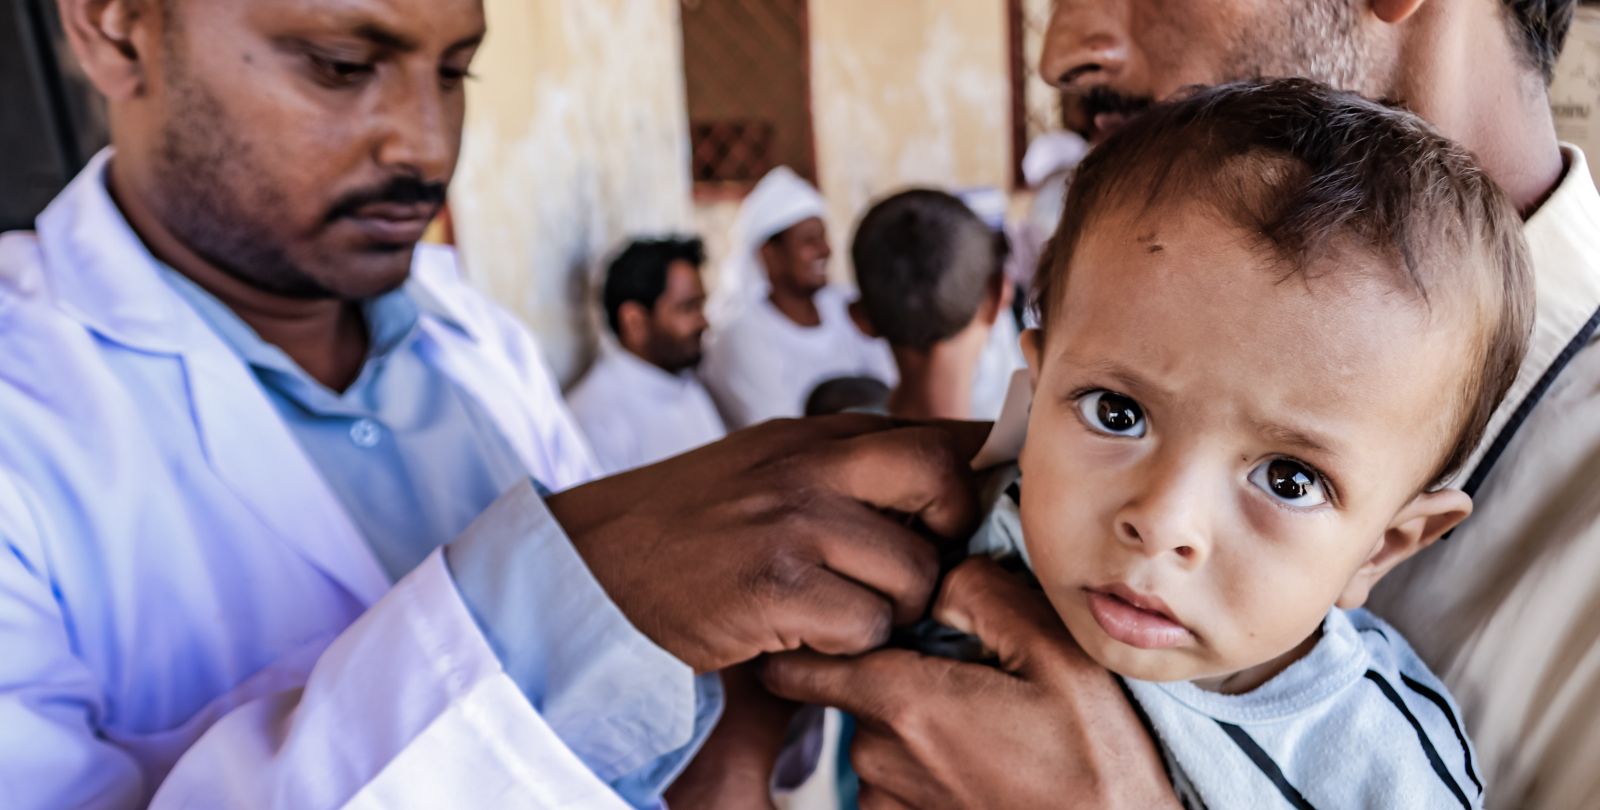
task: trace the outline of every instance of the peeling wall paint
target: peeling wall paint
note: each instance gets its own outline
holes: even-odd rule
[[[678,0],[487,0],[490,35],[473,69],[482,78],[471,85],[462,160],[451,195],[457,239],[469,278],[533,327],[558,377],[569,383],[582,371],[592,353],[594,326],[589,279],[602,260],[628,235],[684,231],[692,226]]]
[[[1011,176],[1011,110],[1006,4],[998,0],[987,2],[935,0],[811,0],[813,107],[821,185],[828,202],[836,255],[835,274],[848,275],[847,246],[857,218],[874,199],[910,185],[1007,187]]]

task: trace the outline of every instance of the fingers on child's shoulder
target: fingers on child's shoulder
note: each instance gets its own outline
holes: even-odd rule
[[[1065,652],[1076,652],[1076,646],[1049,602],[1042,594],[1018,576],[1008,572],[988,558],[974,558],[966,561],[948,573],[931,614],[936,620],[979,637],[985,645],[1007,660],[1037,657],[1045,650],[1060,648]]]

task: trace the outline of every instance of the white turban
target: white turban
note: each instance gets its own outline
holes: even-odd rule
[[[769,172],[744,199],[734,224],[729,245],[729,254],[720,271],[709,307],[709,317],[714,327],[726,326],[747,305],[768,296],[770,284],[759,254],[761,247],[773,237],[808,219],[825,217],[824,201],[817,189],[785,165]]]
[[[1036,188],[1053,176],[1073,169],[1086,157],[1090,149],[1086,141],[1076,133],[1068,131],[1052,131],[1038,136],[1029,144],[1022,162],[1023,176],[1028,187]]]

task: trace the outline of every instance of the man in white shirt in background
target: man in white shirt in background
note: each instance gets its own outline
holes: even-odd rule
[[[701,374],[731,430],[771,419],[803,415],[806,399],[818,384],[837,377],[872,376],[892,385],[896,377],[888,346],[861,333],[848,315],[850,293],[828,282],[827,264],[832,254],[827,232],[824,203],[816,189],[785,166],[769,172],[744,200],[735,224],[732,253],[719,278],[711,313],[713,330]]]
[[[706,294],[700,275],[705,252],[700,239],[669,238],[631,241],[609,264],[601,298],[613,341],[603,337],[601,357],[568,396],[568,404],[606,473],[617,473],[659,461],[722,438],[726,430],[707,391],[692,371],[700,363],[707,324],[705,314]]]

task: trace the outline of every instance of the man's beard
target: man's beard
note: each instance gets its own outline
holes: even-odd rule
[[[258,169],[259,156],[244,139],[238,137],[217,98],[179,72],[172,74],[173,109],[182,113],[167,120],[157,158],[160,210],[165,226],[194,253],[225,273],[257,289],[285,297],[305,299],[364,298],[375,291],[346,295],[332,289],[303,263],[318,260],[317,254],[297,257],[289,248],[293,225],[269,219],[277,212],[289,210],[287,197],[267,181],[273,174]],[[444,205],[447,185],[399,173],[371,186],[347,192],[329,206],[318,225],[325,228],[373,203]],[[337,282],[336,267],[322,277]]]
[[[1370,51],[1359,32],[1360,11],[1352,0],[1313,0],[1289,10],[1264,15],[1259,24],[1244,32],[1234,41],[1225,70],[1225,80],[1300,77],[1312,79],[1340,90],[1352,91],[1371,98],[1381,98],[1388,90],[1373,79],[1378,74]]]
[[[658,335],[653,342],[652,353],[653,361],[658,367],[675,374],[691,370],[699,366],[702,359],[703,336],[696,336],[692,345],[684,341],[676,341],[665,336]]]
[[[164,126],[156,159],[160,199],[153,202],[161,213],[163,224],[195,254],[229,275],[265,291],[294,298],[326,298],[334,295],[301,269],[263,219],[275,211],[289,210],[284,196],[260,180],[263,174],[253,169],[255,155],[249,144],[236,136],[219,101],[206,90],[176,71],[171,74],[173,115]]]
[[[1383,99],[1387,90],[1373,79],[1381,71],[1373,64],[1370,50],[1360,38],[1358,9],[1349,0],[1316,0],[1290,10],[1279,10],[1262,17],[1257,24],[1243,29],[1231,44],[1216,83],[1265,78],[1304,77],[1372,98]],[[1130,118],[1158,102],[1157,98],[1127,94],[1106,86],[1094,86],[1077,98],[1079,124],[1088,128],[1085,137],[1095,135],[1099,115]]]

